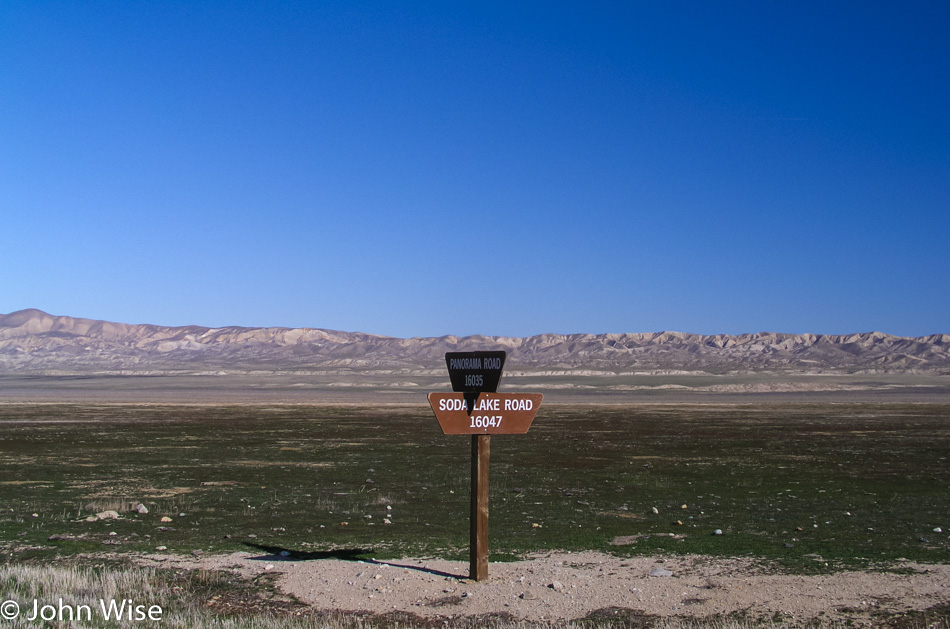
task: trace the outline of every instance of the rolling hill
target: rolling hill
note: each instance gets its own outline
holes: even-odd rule
[[[529,337],[449,336],[407,339],[313,328],[183,327],[120,323],[52,315],[33,308],[0,316],[0,373],[80,374],[97,373],[193,373],[213,371],[244,373],[382,371],[413,373],[444,372],[443,354],[448,351],[503,349],[509,353],[506,369],[535,374],[554,373],[594,374],[599,373],[735,373],[758,372],[793,373],[915,373],[950,374],[950,334],[908,338],[873,332],[838,335],[763,333],[732,335],[703,335],[675,332],[607,334],[545,334]]]

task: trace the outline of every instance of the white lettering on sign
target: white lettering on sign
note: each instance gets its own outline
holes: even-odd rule
[[[508,398],[504,399],[504,404],[502,409],[501,399],[480,396],[476,402],[472,411],[492,411],[496,412],[505,411],[529,411],[533,410],[533,400],[529,398]],[[465,400],[461,398],[441,398],[439,401],[439,411],[456,411],[467,410]]]
[[[480,374],[476,375],[472,374],[466,374],[465,377],[465,386],[470,387],[480,387],[484,386],[483,376]]]
[[[500,399],[490,399],[480,396],[472,410],[475,411],[500,411]]]
[[[503,416],[472,416],[470,428],[477,428],[500,427],[502,422]]]
[[[505,399],[504,410],[509,411],[529,411],[533,409],[533,402],[530,398],[516,399],[509,398]]]
[[[482,359],[478,357],[466,357],[464,358],[451,358],[449,362],[449,368],[453,370],[482,370]]]
[[[444,411],[458,411],[463,410],[467,411],[465,400],[461,398],[443,398],[439,400],[439,410]]]
[[[501,370],[502,366],[502,359],[495,357],[464,357],[460,358],[449,358],[449,369],[454,370]]]

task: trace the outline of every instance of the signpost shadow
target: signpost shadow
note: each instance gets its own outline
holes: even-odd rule
[[[413,570],[437,576],[463,580],[468,578],[463,575],[450,573],[422,566],[415,566],[374,559],[368,556],[373,551],[363,548],[341,549],[322,551],[300,551],[277,546],[245,542],[245,546],[268,553],[264,556],[249,558],[255,561],[282,561],[289,562],[327,560],[332,559]]]

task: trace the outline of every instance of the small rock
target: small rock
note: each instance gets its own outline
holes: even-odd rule
[[[392,510],[392,506],[391,505],[387,505],[386,508],[387,511],[391,511]]]
[[[530,592],[525,592],[520,595],[520,599],[527,600],[536,600],[539,598],[534,593]]]
[[[274,568],[273,564],[268,564],[264,566],[264,570],[271,570]]]
[[[248,534],[247,537],[251,539],[255,539],[257,538],[256,534]]]
[[[291,552],[287,550],[283,550],[278,554],[282,557],[289,557],[291,554]]]
[[[39,517],[38,513],[34,513],[30,516],[33,518],[37,518]]]
[[[160,521],[163,523],[165,523],[172,522],[172,518],[171,518],[167,516],[163,516]]]
[[[653,508],[652,506],[652,513],[656,515],[659,514],[659,510],[654,506]]]
[[[723,531],[720,529],[715,529],[712,534],[715,536],[718,536],[723,535]]]
[[[184,512],[178,514],[179,517],[185,517],[186,515],[186,513],[182,513]]]
[[[148,510],[146,506],[141,503],[137,503],[133,508],[133,510],[140,514],[145,515],[143,514],[148,514]]]
[[[163,545],[159,546],[158,546],[154,549],[157,551],[166,551],[167,549],[167,547]]]
[[[112,531],[108,533],[109,536],[113,536],[113,537],[117,535],[117,533],[113,531]]]
[[[794,544],[788,543],[783,544],[784,548],[789,548],[789,549],[794,547]]]
[[[660,568],[655,568],[650,571],[649,576],[654,577],[672,577],[673,573],[669,570],[664,569]]]
[[[684,523],[680,520],[677,520],[676,523],[678,526],[682,526],[683,524]]]
[[[106,511],[100,512],[95,515],[96,520],[116,519],[120,518],[119,514],[113,510],[108,510]]]
[[[929,543],[929,540],[925,539],[927,538],[920,537],[919,539],[918,537],[918,542],[923,543]]]
[[[684,510],[688,508],[689,507],[685,504],[684,503],[681,507],[681,509],[685,509]]]
[[[555,582],[550,583],[547,587],[556,591],[561,591],[565,589],[565,585],[562,583],[558,581],[553,581]]]
[[[204,553],[204,551],[197,549],[198,550],[193,550],[191,554],[196,557],[199,557],[203,555]]]
[[[937,533],[941,533],[943,532],[941,527],[935,527],[933,530],[933,532]]]

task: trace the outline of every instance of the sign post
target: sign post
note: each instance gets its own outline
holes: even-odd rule
[[[470,524],[470,578],[476,581],[488,580],[488,553],[489,477],[490,435],[472,435],[471,452],[471,501]]]
[[[470,572],[470,579],[481,581],[488,579],[488,554],[489,470],[490,440],[492,434],[526,434],[542,400],[542,394],[496,393],[506,355],[505,351],[484,351],[479,352],[449,352],[445,356],[454,393],[429,393],[428,400],[444,433],[449,435],[468,434],[472,435],[471,456]]]

